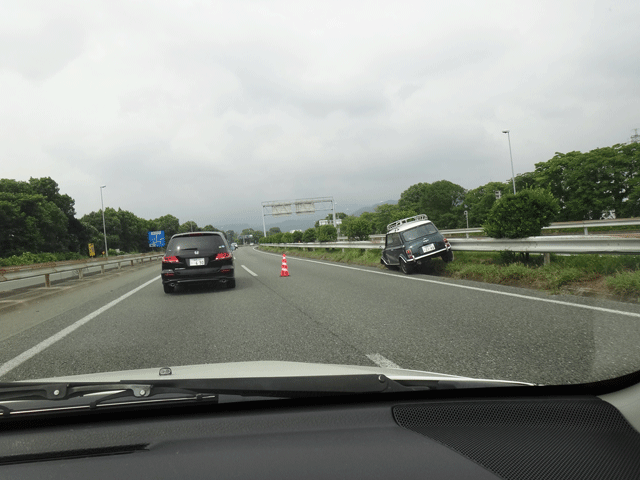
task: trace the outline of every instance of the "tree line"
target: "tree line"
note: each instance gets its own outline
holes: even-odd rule
[[[89,213],[77,219],[75,209],[75,201],[68,195],[60,193],[58,184],[48,176],[43,178],[32,178],[28,181],[18,181],[10,179],[0,179],[0,257],[8,257],[26,252],[37,253],[49,252],[54,253],[74,252],[87,257],[89,242],[94,244],[97,256],[104,252],[104,241],[102,211]],[[188,221],[181,224],[178,218],[170,214],[154,219],[144,219],[127,210],[108,208],[104,212],[108,247],[112,254],[119,250],[123,252],[144,252],[152,250],[148,245],[147,231],[164,230],[167,241],[173,234],[193,231],[219,231],[210,224],[200,228],[195,221]],[[227,236],[231,242],[235,235],[233,231],[228,231]]]
[[[613,214],[618,218],[640,216],[640,150],[636,142],[601,148],[586,152],[556,153],[552,159],[536,164],[534,171],[518,175],[515,179],[517,194],[514,199],[511,179],[501,182],[491,182],[470,190],[446,180],[416,183],[403,192],[395,205],[378,205],[374,212],[366,212],[357,217],[336,213],[342,220],[341,233],[352,239],[366,239],[371,234],[385,233],[387,224],[399,219],[425,213],[440,229],[465,228],[484,226],[488,234],[495,236],[524,235],[546,222],[590,220],[604,218]],[[0,178],[0,258],[27,252],[75,252],[86,255],[88,243],[94,243],[98,254],[104,249],[102,211],[92,212],[78,219],[74,207],[75,202],[69,195],[61,194],[57,183],[49,177],[20,181]],[[193,220],[182,223],[175,216],[168,214],[155,219],[143,219],[126,210],[106,208],[104,213],[109,248],[129,252],[149,252],[147,231],[164,230],[167,240],[176,233],[217,229],[210,224],[200,228]],[[225,232],[229,242],[259,241],[272,243],[334,240],[338,233],[332,225],[321,225],[317,225],[302,232],[281,232],[278,227],[271,228],[265,238],[261,230],[245,229],[239,235],[232,231]],[[504,221],[513,215],[530,216],[528,224],[516,231]]]
[[[529,224],[537,223],[535,227],[526,227],[517,235],[526,236],[523,232],[534,231],[541,225],[556,221],[575,221],[608,218],[612,215],[621,218],[640,216],[640,149],[637,142],[596,149],[588,152],[556,153],[552,159],[535,164],[535,171],[517,175],[515,181],[517,196],[514,200],[512,180],[508,179],[503,182],[491,182],[470,190],[446,180],[414,184],[402,193],[396,205],[379,205],[374,212],[366,212],[357,217],[349,216],[343,219],[341,231],[351,239],[363,239],[369,235],[385,233],[387,224],[399,219],[425,213],[440,229],[455,229],[468,227],[485,227],[485,232],[491,236],[512,236],[517,234],[504,225],[504,218],[529,215]],[[499,228],[495,222],[503,222]],[[539,217],[535,222],[532,215]]]

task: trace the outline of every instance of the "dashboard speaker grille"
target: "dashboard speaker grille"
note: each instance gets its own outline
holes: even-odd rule
[[[593,397],[576,399],[572,398],[510,399],[426,403],[417,405],[402,405],[393,407],[393,415],[399,425],[435,440],[462,454],[507,480],[530,480],[560,479],[565,480],[640,479],[640,435],[612,405]]]

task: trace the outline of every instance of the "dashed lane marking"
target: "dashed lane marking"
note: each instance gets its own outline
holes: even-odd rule
[[[244,265],[242,265],[240,266],[250,274],[255,277],[259,276]]]
[[[401,369],[401,367],[395,363],[381,355],[377,353],[372,354],[367,354],[366,356],[377,365],[384,368],[390,368]]]

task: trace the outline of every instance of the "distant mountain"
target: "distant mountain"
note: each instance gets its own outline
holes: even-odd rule
[[[354,216],[359,216],[363,213],[368,212],[375,212],[375,210],[377,206],[385,204],[395,205],[399,202],[396,200],[388,200],[386,201],[377,203],[377,204],[366,207],[363,207],[350,214]]]

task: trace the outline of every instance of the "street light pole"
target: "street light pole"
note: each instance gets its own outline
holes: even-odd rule
[[[508,135],[508,139],[510,155],[512,173],[513,191],[516,195],[515,179],[513,163],[511,147],[510,140],[510,131],[508,130],[504,130],[506,131],[502,131],[502,133],[506,133]]]
[[[105,254],[108,259],[108,250],[106,232],[105,216],[104,211],[104,207],[102,189],[106,187],[106,185],[102,185],[101,187],[100,185],[101,201],[102,210],[103,228],[104,239],[105,249]]]

